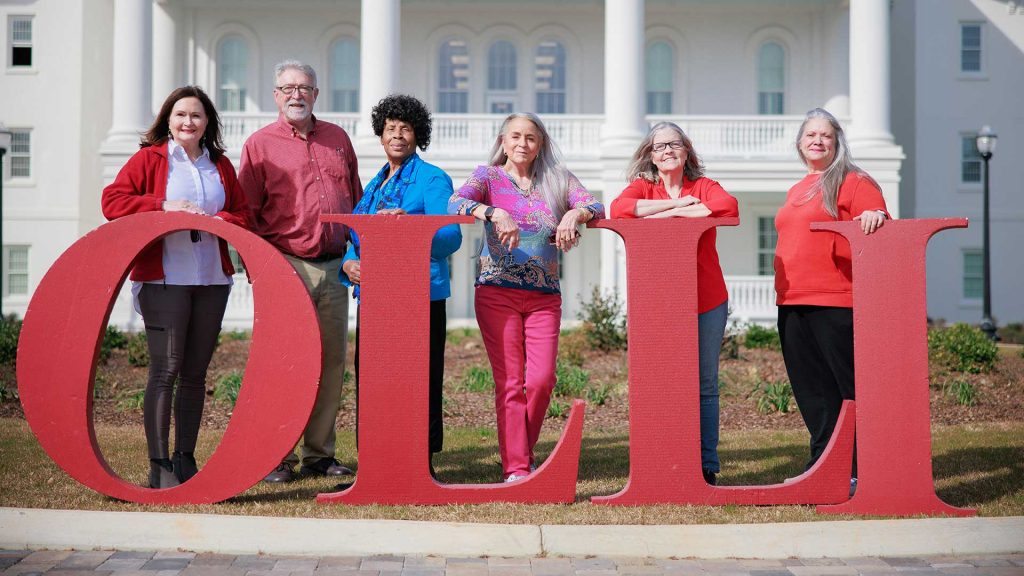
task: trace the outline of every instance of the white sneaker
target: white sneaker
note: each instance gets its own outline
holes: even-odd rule
[[[855,478],[851,478],[850,483],[850,489],[849,494],[851,498],[854,496],[856,491],[858,482],[857,478],[853,477]]]
[[[527,476],[525,475],[510,474],[509,476],[505,478],[504,483],[509,483],[513,482],[527,478]]]

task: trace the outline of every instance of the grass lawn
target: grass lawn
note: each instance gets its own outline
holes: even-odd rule
[[[628,472],[628,437],[626,432],[592,432],[585,428],[576,503],[569,505],[494,504],[467,506],[364,506],[319,505],[313,500],[317,492],[330,490],[336,481],[323,478],[304,479],[287,485],[258,485],[231,500],[213,505],[175,507],[138,505],[116,501],[96,493],[72,480],[43,452],[23,419],[0,417],[0,506],[15,507],[128,511],[159,511],[329,518],[357,518],[536,524],[677,524],[778,522],[836,520],[837,516],[816,514],[813,506],[658,506],[636,507],[594,506],[588,501],[591,496],[614,493],[625,484]],[[951,505],[976,508],[981,516],[1024,516],[1024,422],[936,426],[933,430],[933,460],[937,494]],[[719,450],[723,466],[721,485],[774,484],[801,472],[806,452],[806,431],[725,430]],[[488,428],[461,428],[446,430],[445,451],[434,460],[441,480],[450,483],[482,483],[498,481],[500,469],[495,432]],[[98,440],[111,467],[127,481],[142,484],[149,472],[142,426],[97,425]],[[203,428],[197,453],[201,463],[212,452],[223,431]],[[339,434],[340,458],[346,465],[355,462],[352,433]],[[559,426],[549,421],[539,447],[540,456],[546,456],[556,442]]]

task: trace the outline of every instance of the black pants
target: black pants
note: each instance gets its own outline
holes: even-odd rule
[[[443,421],[442,398],[444,371],[444,351],[446,339],[446,300],[441,300],[430,301],[429,358],[429,430],[428,435],[430,453],[441,452],[443,446]],[[359,324],[357,321],[354,366],[355,370],[356,408],[356,438],[358,447],[358,413],[359,391],[359,360],[360,340]],[[357,309],[357,318],[360,313]]]
[[[150,459],[169,458],[169,430],[173,403],[175,426],[175,452],[194,452],[204,407],[206,374],[221,328],[221,324],[230,291],[230,285],[195,286],[146,283],[139,292],[139,302],[146,329],[147,343],[150,357],[149,376],[144,398],[144,422]]]
[[[835,429],[843,400],[855,400],[852,308],[797,305],[783,305],[779,308],[778,327],[786,368],[797,404],[810,435],[810,459],[807,464],[808,469],[819,459]],[[852,473],[856,477],[856,456],[854,455]]]

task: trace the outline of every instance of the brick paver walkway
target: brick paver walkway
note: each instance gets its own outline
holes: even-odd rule
[[[625,558],[473,558],[422,556],[317,557],[296,557],[253,555],[199,554],[183,552],[52,551],[0,550],[0,568],[3,576],[555,576],[680,576],[697,575],[780,576],[908,574],[919,575],[1005,576],[1024,575],[1024,554],[985,556],[871,557],[838,559],[831,558],[768,560],[720,560]]]

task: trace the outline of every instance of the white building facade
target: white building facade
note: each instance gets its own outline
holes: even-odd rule
[[[23,314],[33,289],[59,254],[75,239],[104,222],[99,210],[100,192],[130,156],[165,95],[181,84],[199,84],[215,99],[224,122],[229,157],[235,160],[247,135],[275,119],[272,66],[290,57],[310,63],[319,73],[318,117],[340,124],[353,135],[364,183],[385,161],[369,125],[369,110],[385,94],[402,91],[419,97],[434,111],[434,138],[424,158],[449,172],[457,186],[486,158],[501,120],[510,110],[539,112],[574,172],[607,205],[625,185],[623,170],[650,123],[667,118],[685,127],[705,162],[708,174],[739,199],[741,226],[719,230],[718,249],[730,289],[733,319],[769,321],[775,316],[771,261],[774,245],[773,217],[789,187],[805,174],[793,146],[804,111],[822,105],[844,120],[857,162],[877,179],[894,214],[914,217],[933,191],[901,187],[905,152],[895,136],[893,112],[903,106],[941,114],[944,106],[920,85],[908,106],[903,84],[928,82],[942,56],[931,56],[920,47],[911,61],[889,49],[906,43],[899,26],[930,28],[932,18],[960,18],[910,0],[566,0],[555,2],[536,0],[299,0],[285,5],[268,0],[23,0],[0,2],[0,16],[7,25],[6,62],[0,94],[0,120],[16,133],[18,148],[4,158],[3,239],[3,312]],[[624,288],[621,242],[612,232],[591,230],[562,263],[564,318],[572,319],[591,287]],[[464,246],[453,258],[453,296],[449,303],[449,319],[472,323],[472,284],[481,227],[464,225]],[[236,283],[225,325],[244,328],[251,315],[251,296],[244,281]],[[1006,56],[985,55],[990,87],[1008,59],[1019,69],[1021,50],[996,45]],[[952,155],[912,159],[917,182],[933,166],[959,163],[959,149]],[[946,244],[955,256],[930,254],[930,274],[950,266],[962,244]],[[966,9],[1007,12],[1006,3],[992,0],[953,3]],[[992,120],[1001,137],[996,163],[1019,137]],[[905,135],[916,144],[931,139],[922,116]],[[1021,320],[1024,314],[996,299],[996,317]],[[111,321],[132,327],[130,308],[120,301]],[[953,318],[944,299],[931,299],[932,315]],[[1022,168],[1005,161],[1007,183]],[[947,215],[972,215],[967,205]],[[959,55],[960,45],[950,45],[948,59]]]

